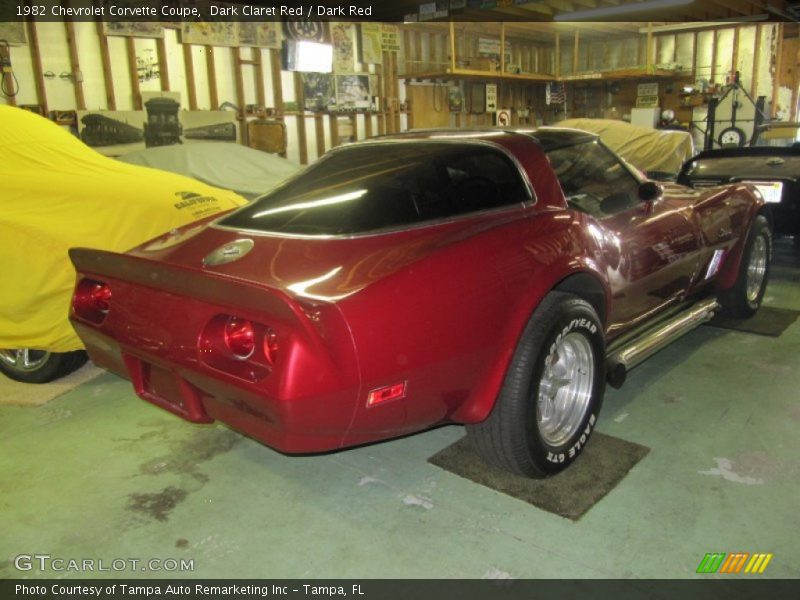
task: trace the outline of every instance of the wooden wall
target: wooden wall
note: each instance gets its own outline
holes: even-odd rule
[[[281,70],[279,51],[260,48],[236,48],[182,44],[177,29],[167,27],[163,39],[107,37],[99,24],[78,22],[26,23],[28,45],[11,47],[11,59],[21,88],[17,97],[0,99],[9,104],[38,104],[46,110],[133,110],[141,107],[141,92],[162,90],[179,91],[185,108],[196,110],[217,109],[222,102],[269,107],[287,125],[289,158],[301,163],[310,162],[346,137],[356,139],[413,128],[490,126],[493,115],[471,113],[468,101],[461,112],[450,112],[446,87],[459,84],[469,96],[469,80],[438,78],[439,85],[405,85],[416,74],[443,72],[451,64],[449,34],[403,28],[400,52],[385,52],[382,65],[355,64],[355,71],[377,75],[381,112],[339,115],[316,114],[300,110],[302,95],[301,77]],[[800,85],[800,32],[796,26],[763,23],[655,35],[650,53],[654,63],[673,63],[680,66],[674,77],[658,81],[661,107],[675,109],[681,122],[690,119],[690,110],[680,107],[679,88],[702,80],[723,85],[731,71],[740,70],[743,84],[752,96],[767,95],[773,115],[784,120],[797,120],[798,89]],[[551,123],[565,116],[622,117],[635,105],[638,80],[596,80],[568,82],[568,109],[545,106],[545,84],[503,80],[498,81],[498,108],[512,108],[512,124]],[[511,37],[512,62],[526,72],[555,73],[557,63],[562,74],[601,71],[642,64],[648,54],[645,34],[636,38],[574,44],[568,33],[562,33],[560,46]],[[477,35],[460,23],[456,35],[456,60],[471,66],[477,57]],[[139,81],[136,60],[149,55],[157,62],[161,75],[157,80]],[[530,110],[529,118],[520,120],[520,110]],[[401,110],[407,99],[409,112]]]
[[[675,109],[678,121],[687,122],[691,119],[692,108],[681,106],[681,89],[685,86],[697,86],[720,87],[731,81],[734,72],[739,71],[741,84],[754,99],[758,96],[765,95],[772,117],[784,120],[797,119],[798,89],[800,82],[799,57],[800,42],[797,38],[783,39],[783,25],[775,23],[762,23],[694,31],[685,31],[655,35],[652,48],[653,66],[669,67],[675,75],[661,78],[643,76],[632,79],[615,79],[613,73],[584,58],[584,51],[579,47],[579,71],[603,73],[604,80],[572,82],[568,84],[568,112],[570,116],[582,117],[625,116],[636,104],[638,83],[655,82],[659,83],[659,103],[662,109]],[[647,52],[645,35],[638,45],[637,65],[643,68],[642,60]],[[609,56],[610,50],[602,48],[611,42],[590,45],[593,50],[592,54]],[[574,57],[574,50],[567,45],[568,58]],[[562,55],[561,66],[571,62]],[[796,29],[786,31],[797,36]]]
[[[340,130],[356,139],[398,131],[406,126],[405,116],[398,111],[405,92],[397,80],[398,58],[396,52],[384,52],[382,65],[354,64],[354,71],[377,75],[380,112],[339,115],[315,114],[298,109],[302,106],[302,81],[299,75],[281,70],[280,52],[274,49],[182,44],[177,29],[166,25],[164,39],[105,36],[101,23],[67,22],[25,23],[28,44],[11,47],[11,60],[20,88],[16,97],[0,96],[0,102],[12,105],[38,105],[45,111],[102,110],[139,110],[142,106],[142,91],[178,91],[183,107],[192,110],[216,110],[225,101],[243,109],[247,105],[258,105],[271,110],[276,118],[285,121],[288,137],[288,158],[301,163],[310,162],[341,141]],[[145,81],[138,76],[137,63],[142,57],[151,58],[158,66],[160,77]],[[240,122],[244,124],[245,116],[240,114]]]

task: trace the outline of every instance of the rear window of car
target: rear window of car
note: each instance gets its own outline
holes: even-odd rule
[[[522,203],[530,197],[517,168],[503,152],[487,145],[426,142],[389,142],[343,148],[328,155],[307,169],[301,175],[222,220],[220,225],[241,229],[292,234],[319,235],[353,234],[414,225],[445,218]]]

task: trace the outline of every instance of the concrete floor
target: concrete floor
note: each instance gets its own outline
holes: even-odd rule
[[[605,433],[648,446],[653,450],[612,492],[575,523],[452,475],[426,463],[427,458],[463,435],[463,428],[452,426],[385,443],[318,457],[284,457],[221,426],[194,426],[136,398],[127,382],[106,373],[40,408],[0,407],[0,577],[92,577],[92,573],[16,571],[12,560],[19,554],[45,554],[66,559],[102,558],[107,568],[113,559],[194,559],[194,571],[169,576],[307,578],[388,578],[691,577],[706,552],[772,552],[774,556],[763,577],[800,578],[800,542],[798,538],[800,478],[800,322],[796,322],[778,339],[702,326],[638,368],[622,390],[609,390],[598,429]],[[768,305],[800,309],[800,250],[781,242],[766,300]],[[166,573],[137,570],[116,576],[159,577]]]

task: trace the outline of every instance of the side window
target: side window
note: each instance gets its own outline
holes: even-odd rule
[[[455,154],[442,163],[447,175],[446,179],[454,195],[455,211],[460,214],[500,207],[525,201],[527,196],[516,167],[505,157],[495,150],[481,150],[476,152]]]
[[[613,154],[596,141],[549,151],[548,157],[560,183],[569,206],[600,219],[622,212],[639,204],[638,191],[638,182]]]
[[[524,202],[528,197],[519,172],[509,159],[496,150],[484,148],[452,149],[445,149],[420,161],[410,173],[405,169],[394,177],[389,187],[400,190],[412,200],[415,214],[414,221],[423,221],[497,208]],[[385,195],[379,208],[382,212],[388,210],[391,204]]]

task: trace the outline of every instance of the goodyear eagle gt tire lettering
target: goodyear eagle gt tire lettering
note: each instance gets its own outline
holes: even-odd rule
[[[562,292],[552,292],[544,298],[531,317],[521,337],[509,367],[502,389],[488,418],[482,422],[467,426],[468,435],[479,454],[490,464],[528,477],[545,477],[559,472],[574,462],[583,450],[595,428],[605,389],[605,347],[603,326],[594,308],[580,297]]]

